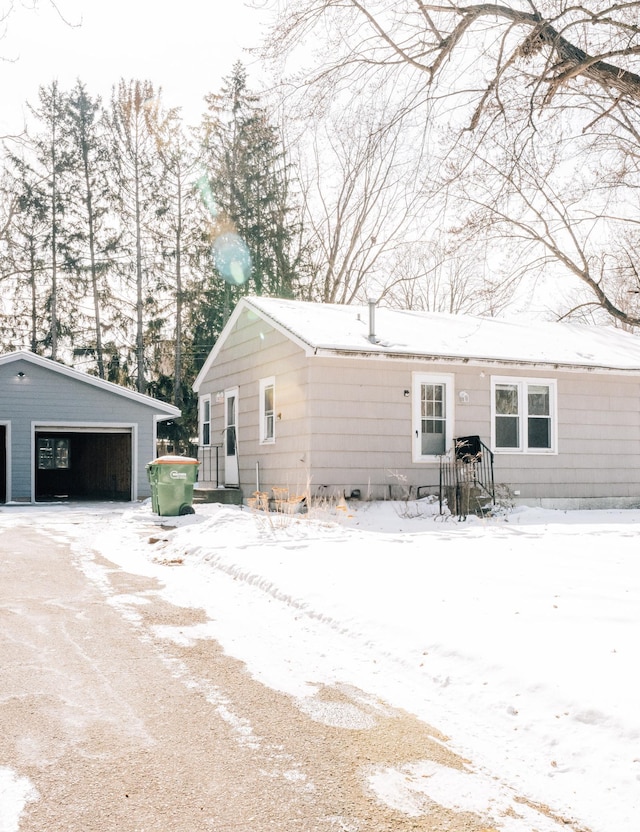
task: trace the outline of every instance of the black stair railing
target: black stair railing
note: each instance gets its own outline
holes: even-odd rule
[[[197,449],[197,457],[200,463],[198,475],[199,482],[214,482],[218,489],[220,482],[219,470],[220,466],[220,451],[223,445],[199,445]]]
[[[466,436],[454,439],[453,451],[449,457],[441,457],[440,466],[439,504],[441,514],[445,499],[452,514],[457,514],[462,520],[469,513],[481,510],[489,501],[492,506],[495,502],[495,491],[493,461],[493,453],[481,440],[479,436]]]

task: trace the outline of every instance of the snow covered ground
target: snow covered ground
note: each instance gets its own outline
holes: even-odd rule
[[[407,767],[370,772],[369,785],[379,800],[415,816],[428,812],[429,800],[455,809],[475,811],[499,832],[553,832],[586,829],[596,832],[637,832],[640,811],[640,511],[565,512],[523,508],[493,519],[439,517],[427,502],[354,503],[301,517],[285,517],[218,505],[198,506],[195,516],[165,519],[152,514],[150,504],[4,507],[0,510],[0,552],[2,528],[35,521],[73,544],[80,566],[95,582],[103,579],[91,553],[96,550],[128,571],[158,577],[170,602],[205,609],[208,622],[188,629],[162,628],[157,635],[185,643],[204,638],[215,638],[229,654],[243,661],[253,677],[292,696],[307,713],[336,725],[353,717],[348,712],[324,711],[314,695],[321,685],[347,685],[412,713],[449,737],[448,745],[471,762],[463,772],[421,760]],[[18,832],[20,809],[36,796],[21,774],[0,767],[0,832]],[[143,597],[110,599],[126,615],[133,615]],[[517,800],[518,795],[551,808],[553,818]]]

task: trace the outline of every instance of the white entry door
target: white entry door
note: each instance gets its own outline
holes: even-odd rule
[[[224,478],[225,486],[230,487],[239,487],[238,450],[237,422],[238,410],[238,388],[225,390],[225,411],[224,456],[225,461]]]

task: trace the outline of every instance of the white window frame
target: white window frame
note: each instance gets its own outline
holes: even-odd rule
[[[428,454],[423,454],[421,447],[421,392],[423,384],[443,384],[445,388],[445,412],[444,416],[445,426],[445,432],[444,455],[448,454],[453,447],[455,413],[454,408],[455,376],[451,374],[438,374],[414,372],[412,376],[412,458],[413,462],[439,462],[442,455]]]
[[[206,447],[211,445],[211,394],[200,397],[199,420],[199,437],[200,445]],[[208,441],[205,441],[205,426],[208,426]],[[208,406],[208,421],[205,417],[207,408]]]
[[[274,444],[276,439],[276,393],[275,376],[260,379],[259,386],[259,444]],[[272,408],[270,412],[266,405],[266,393],[268,389],[272,389]]]
[[[557,380],[547,378],[533,378],[492,376],[491,381],[491,445],[495,454],[534,454],[553,455],[558,453],[557,446]],[[518,409],[519,425],[518,446],[513,448],[497,447],[496,440],[496,388],[500,385],[509,385],[516,386],[518,390]],[[549,388],[549,408],[550,448],[528,447],[528,390],[529,386],[544,386]]]

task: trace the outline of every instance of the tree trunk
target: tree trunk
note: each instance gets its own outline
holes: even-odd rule
[[[174,373],[174,403],[176,407],[182,408],[182,326],[183,304],[182,281],[182,226],[183,218],[182,213],[183,209],[182,202],[182,182],[180,172],[178,176],[177,206],[176,247],[176,299],[175,350]]]
[[[99,293],[95,247],[95,221],[93,210],[92,191],[90,178],[87,137],[82,140],[82,150],[87,207],[88,222],[91,283],[94,311],[94,319],[96,346],[96,355],[99,377],[104,380],[105,376],[104,360],[101,333],[101,309]]]
[[[143,272],[141,236],[141,218],[139,169],[136,161],[135,174],[135,229],[136,238],[135,242],[136,254],[136,353],[137,375],[137,390],[141,393],[146,393],[146,386],[144,362],[145,355],[144,332]]]

